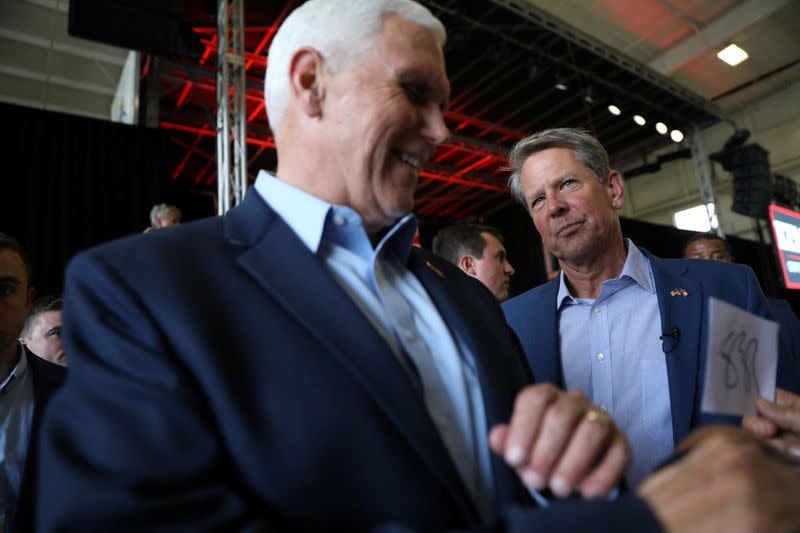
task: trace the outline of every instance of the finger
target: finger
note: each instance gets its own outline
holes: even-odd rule
[[[546,384],[528,386],[517,395],[511,420],[508,427],[503,454],[507,463],[513,467],[518,468],[526,464],[533,443],[538,436],[541,423],[547,406],[558,398],[562,393],[552,385]]]
[[[560,396],[557,401],[549,406],[542,422],[539,435],[529,455],[527,472],[522,477],[530,487],[538,490],[549,480],[554,467],[566,449],[572,438],[574,430],[588,409],[588,403],[582,394],[570,392]],[[556,489],[565,495],[569,493],[569,488],[562,483],[557,485]]]
[[[556,465],[550,480],[550,487],[555,495],[565,497],[588,475],[599,458],[605,455],[607,444],[611,443],[616,431],[614,425],[604,412],[597,416],[598,411],[590,411],[586,414],[592,413],[594,418],[584,417],[580,420],[567,445]]]
[[[508,425],[504,424],[498,424],[492,428],[489,434],[489,444],[492,451],[499,455],[503,455],[507,438],[508,430]]]
[[[783,405],[767,401],[760,397],[756,403],[759,414],[764,418],[768,419],[777,425],[781,429],[800,433],[800,406],[792,405]]]
[[[793,406],[800,407],[800,395],[798,395],[781,388],[776,388],[776,397],[775,401],[778,405],[789,406]]]
[[[579,484],[581,494],[586,498],[598,498],[607,494],[617,485],[624,475],[630,463],[631,457],[631,452],[629,444],[625,438],[620,432],[616,432],[606,449],[605,454],[602,458]]]
[[[640,485],[637,491],[640,496],[651,503],[658,501],[663,505],[670,505],[681,500],[687,493],[696,492],[699,488],[710,476],[708,465],[714,456],[713,452],[719,449],[714,443],[704,442],[691,450],[683,457],[677,461],[657,471],[646,478]]]
[[[741,436],[734,433],[734,428],[715,426],[709,426],[695,431],[682,441],[676,449],[677,452],[688,451],[684,457],[670,465],[659,470],[647,478],[640,486],[638,491],[642,496],[647,498],[653,494],[660,494],[666,497],[679,497],[684,491],[692,489],[689,483],[693,484],[712,474],[714,468],[719,468],[720,457],[735,445],[738,440],[742,440]],[[692,476],[683,478],[684,472],[692,472]]]
[[[755,435],[761,438],[770,438],[776,435],[777,431],[777,426],[771,421],[767,419],[755,416],[745,416],[742,420],[742,427],[753,433]]]
[[[713,425],[699,428],[691,433],[677,445],[676,452],[680,453],[697,447],[705,441],[713,441],[718,445],[723,442],[733,443],[751,441],[755,438],[752,434],[732,426]]]
[[[800,464],[800,437],[788,434],[777,438],[769,439],[767,442],[771,447],[779,452],[782,456],[795,463]]]

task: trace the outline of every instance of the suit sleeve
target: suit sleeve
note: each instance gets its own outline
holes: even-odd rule
[[[82,254],[68,268],[65,288],[64,329],[65,346],[70,358],[70,372],[64,385],[52,399],[41,429],[38,493],[37,529],[48,531],[144,531],[162,527],[177,531],[234,530],[260,530],[264,524],[245,503],[242,489],[219,481],[225,478],[226,461],[209,411],[198,388],[165,341],[132,284],[100,258]]]

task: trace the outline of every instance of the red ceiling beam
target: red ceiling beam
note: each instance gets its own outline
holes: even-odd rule
[[[277,30],[288,14],[293,5],[293,1],[287,1],[273,24],[269,27],[257,46],[252,53],[260,57],[263,51],[270,43]],[[245,71],[248,71],[253,62],[252,58],[245,64]]]
[[[519,140],[526,136],[525,132],[504,127],[478,118],[463,114],[459,112],[449,110],[445,112],[445,117],[453,120],[459,123],[455,128],[451,128],[452,131],[458,131],[468,126],[475,126],[505,136]]]
[[[170,130],[183,131],[183,132],[192,133],[208,137],[216,137],[216,132],[201,128],[169,122],[163,121],[160,123],[160,127]],[[274,138],[270,137],[266,139],[258,139],[251,137],[247,137],[246,143],[258,146],[263,146],[269,148],[275,148]]]
[[[451,176],[438,174],[424,170],[421,170],[420,176],[433,180],[451,183],[461,185],[468,187],[479,188],[499,192],[508,192],[507,188],[501,186],[473,181],[460,178],[456,178]]]

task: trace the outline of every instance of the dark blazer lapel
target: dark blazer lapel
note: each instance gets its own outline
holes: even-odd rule
[[[425,257],[413,251],[408,266],[429,294],[455,339],[463,341],[475,357],[479,372],[484,400],[487,405],[487,418],[496,423],[500,418],[500,407],[513,404],[514,392],[509,390],[509,383],[500,361],[491,356],[500,348],[493,341],[498,333],[475,335],[475,332],[485,332],[487,325],[484,318],[471,310],[481,308],[458,288],[465,280],[453,281],[441,278],[438,273],[427,266]],[[490,409],[490,405],[499,407]]]
[[[478,371],[485,411],[487,430],[499,423],[508,422],[518,390],[528,384],[527,377],[520,365],[527,363],[518,359],[511,363],[499,356],[510,352],[511,339],[505,340],[505,335],[514,335],[510,329],[495,332],[487,331],[487,317],[474,312],[486,306],[469,299],[475,292],[463,290],[463,283],[469,281],[453,279],[448,276],[442,277],[442,270],[428,262],[420,252],[412,251],[408,266],[426,290],[448,326],[455,339],[460,339],[473,354]],[[492,466],[494,474],[497,512],[505,505],[521,501],[522,486],[513,470],[506,465],[503,459],[492,454]],[[502,320],[499,310],[496,321],[502,328]],[[475,332],[483,333],[475,336]]]
[[[226,235],[230,241],[243,247],[237,261],[252,277],[258,281],[305,330],[307,334],[317,338],[365,390],[369,393],[391,421],[460,504],[469,516],[475,516],[475,510],[429,415],[412,377],[402,366],[380,335],[335,280],[322,262],[312,254],[282,219],[275,214],[255,192],[250,192],[241,204],[226,215]]]
[[[695,405],[701,382],[699,375],[699,358],[704,349],[700,344],[704,336],[700,330],[704,309],[704,294],[700,284],[691,280],[687,274],[688,267],[682,265],[679,270],[671,269],[660,259],[645,251],[650,260],[654,276],[661,319],[661,331],[672,333],[675,327],[679,333],[679,338],[666,337],[661,343],[666,356],[672,416],[673,436],[676,444],[686,436],[691,428]]]
[[[560,353],[560,339],[556,303],[560,281],[556,279],[505,302],[502,306],[508,322],[516,333],[527,357],[536,382],[548,382],[564,389],[564,383]]]

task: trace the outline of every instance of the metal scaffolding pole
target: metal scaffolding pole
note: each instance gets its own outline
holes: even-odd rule
[[[703,144],[700,130],[697,124],[693,124],[689,138],[690,150],[695,173],[703,205],[707,206],[711,203],[714,207],[714,211],[707,210],[711,230],[721,237],[725,237],[720,213],[717,204],[713,188],[711,164]]]
[[[242,200],[246,191],[247,183],[246,119],[245,95],[244,14],[243,0],[219,0],[217,27],[218,34],[216,91],[217,103],[217,155],[218,214],[222,215]]]

